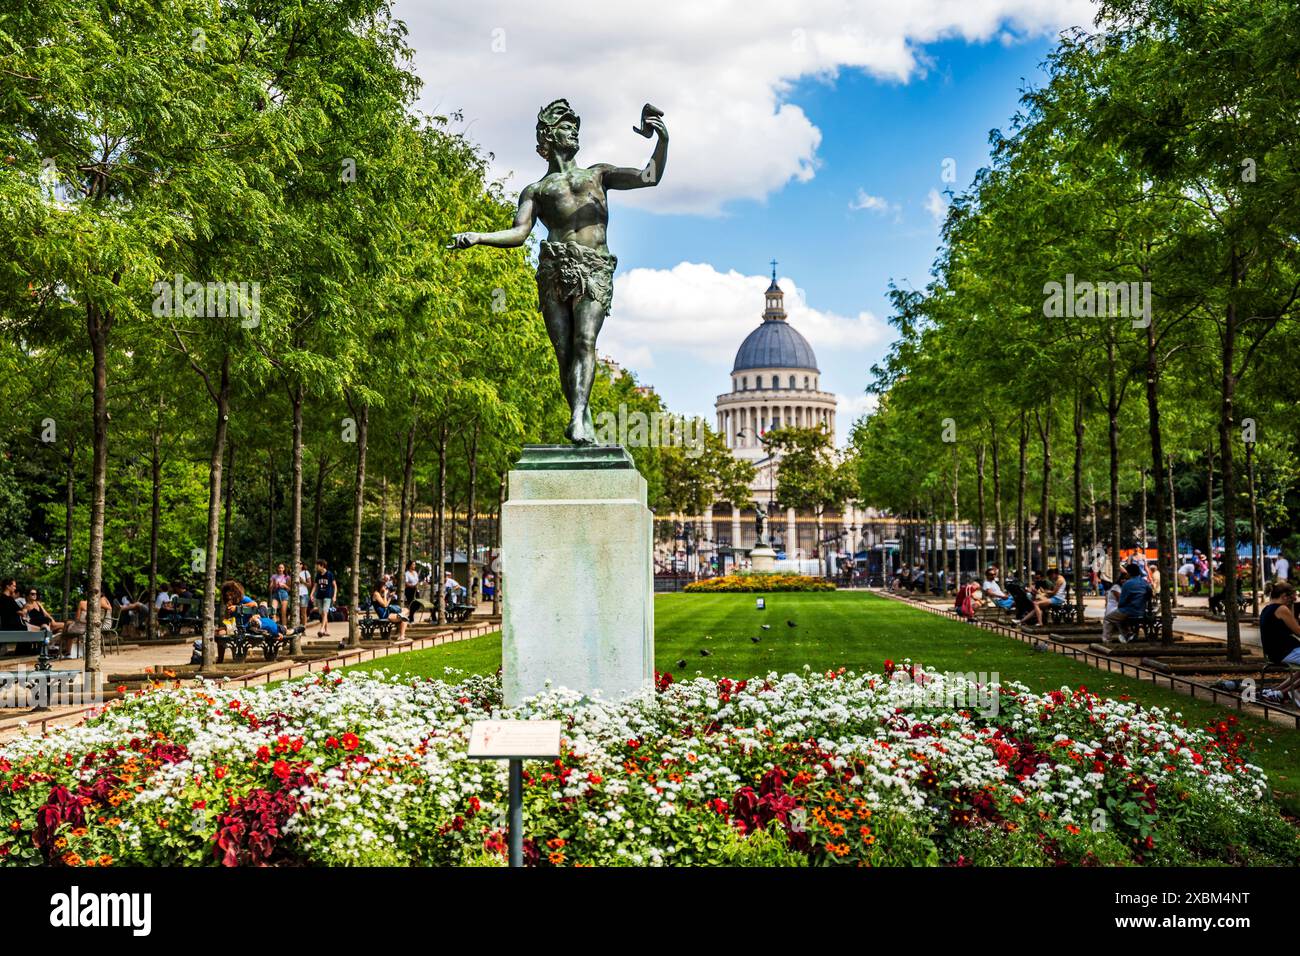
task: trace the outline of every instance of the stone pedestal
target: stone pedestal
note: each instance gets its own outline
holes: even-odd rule
[[[611,699],[628,696],[653,682],[653,609],[652,516],[648,508],[646,483],[622,446],[525,446],[521,460],[508,475],[508,498],[502,514],[503,630],[503,688],[505,705],[513,707],[549,684]]]
[[[768,546],[760,546],[753,549],[750,553],[751,570],[757,572],[771,572],[775,570],[776,552]]]

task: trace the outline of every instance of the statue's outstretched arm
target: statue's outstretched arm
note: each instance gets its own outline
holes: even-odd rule
[[[658,136],[655,149],[649,161],[643,169],[608,166],[603,167],[603,176],[606,189],[630,190],[658,185],[663,176],[667,161],[668,133],[661,117],[652,116],[645,119],[645,125],[656,132]]]
[[[533,186],[528,186],[521,194],[513,226],[505,230],[489,233],[462,232],[454,235],[448,249],[464,249],[474,245],[484,245],[498,247],[517,247],[523,245],[533,229],[537,216],[536,208],[533,196]]]

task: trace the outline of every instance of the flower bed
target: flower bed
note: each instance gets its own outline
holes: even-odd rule
[[[1183,728],[1174,715],[1067,689],[1036,696],[1019,687],[985,688],[959,677],[896,669],[888,663],[883,674],[770,675],[748,681],[657,678],[655,692],[619,704],[583,703],[567,690],[549,693],[506,715],[562,720],[565,728],[562,758],[525,764],[526,859],[531,865],[894,864],[1006,865],[1242,863],[1295,864],[1300,858],[1296,834],[1271,804],[1263,772],[1243,759],[1244,739],[1228,721],[1206,730]],[[328,675],[230,694],[211,687],[147,691],[116,703],[88,724],[13,742],[0,749],[0,863],[12,865],[494,864],[503,860],[506,764],[465,759],[470,722],[502,711],[495,679],[411,682],[379,674]]]
[[[713,577],[694,582],[685,586],[684,592],[692,593],[796,592],[833,591],[837,589],[833,582],[820,578],[802,575],[775,573],[746,573]]]

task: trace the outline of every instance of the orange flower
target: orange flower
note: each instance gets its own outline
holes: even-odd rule
[[[81,865],[81,858],[74,852],[69,852],[62,857],[61,860],[67,866],[73,867]]]
[[[565,855],[560,852],[553,852],[548,855],[548,859],[551,864],[555,866],[560,866],[564,863]]]
[[[97,859],[100,866],[110,866],[113,862],[113,857],[108,854],[103,854]]]
[[[68,843],[67,839],[61,836],[54,839],[53,848],[57,851],[62,851],[67,847]]]
[[[844,835],[845,829],[841,824],[833,823],[828,826],[828,832],[834,837],[839,837]]]
[[[566,845],[566,841],[562,838],[557,837],[547,841],[548,848],[552,850],[557,850]]]

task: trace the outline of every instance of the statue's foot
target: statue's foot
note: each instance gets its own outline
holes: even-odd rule
[[[595,445],[594,427],[591,426],[589,415],[580,415],[576,414],[566,429],[566,437],[575,445]]]

